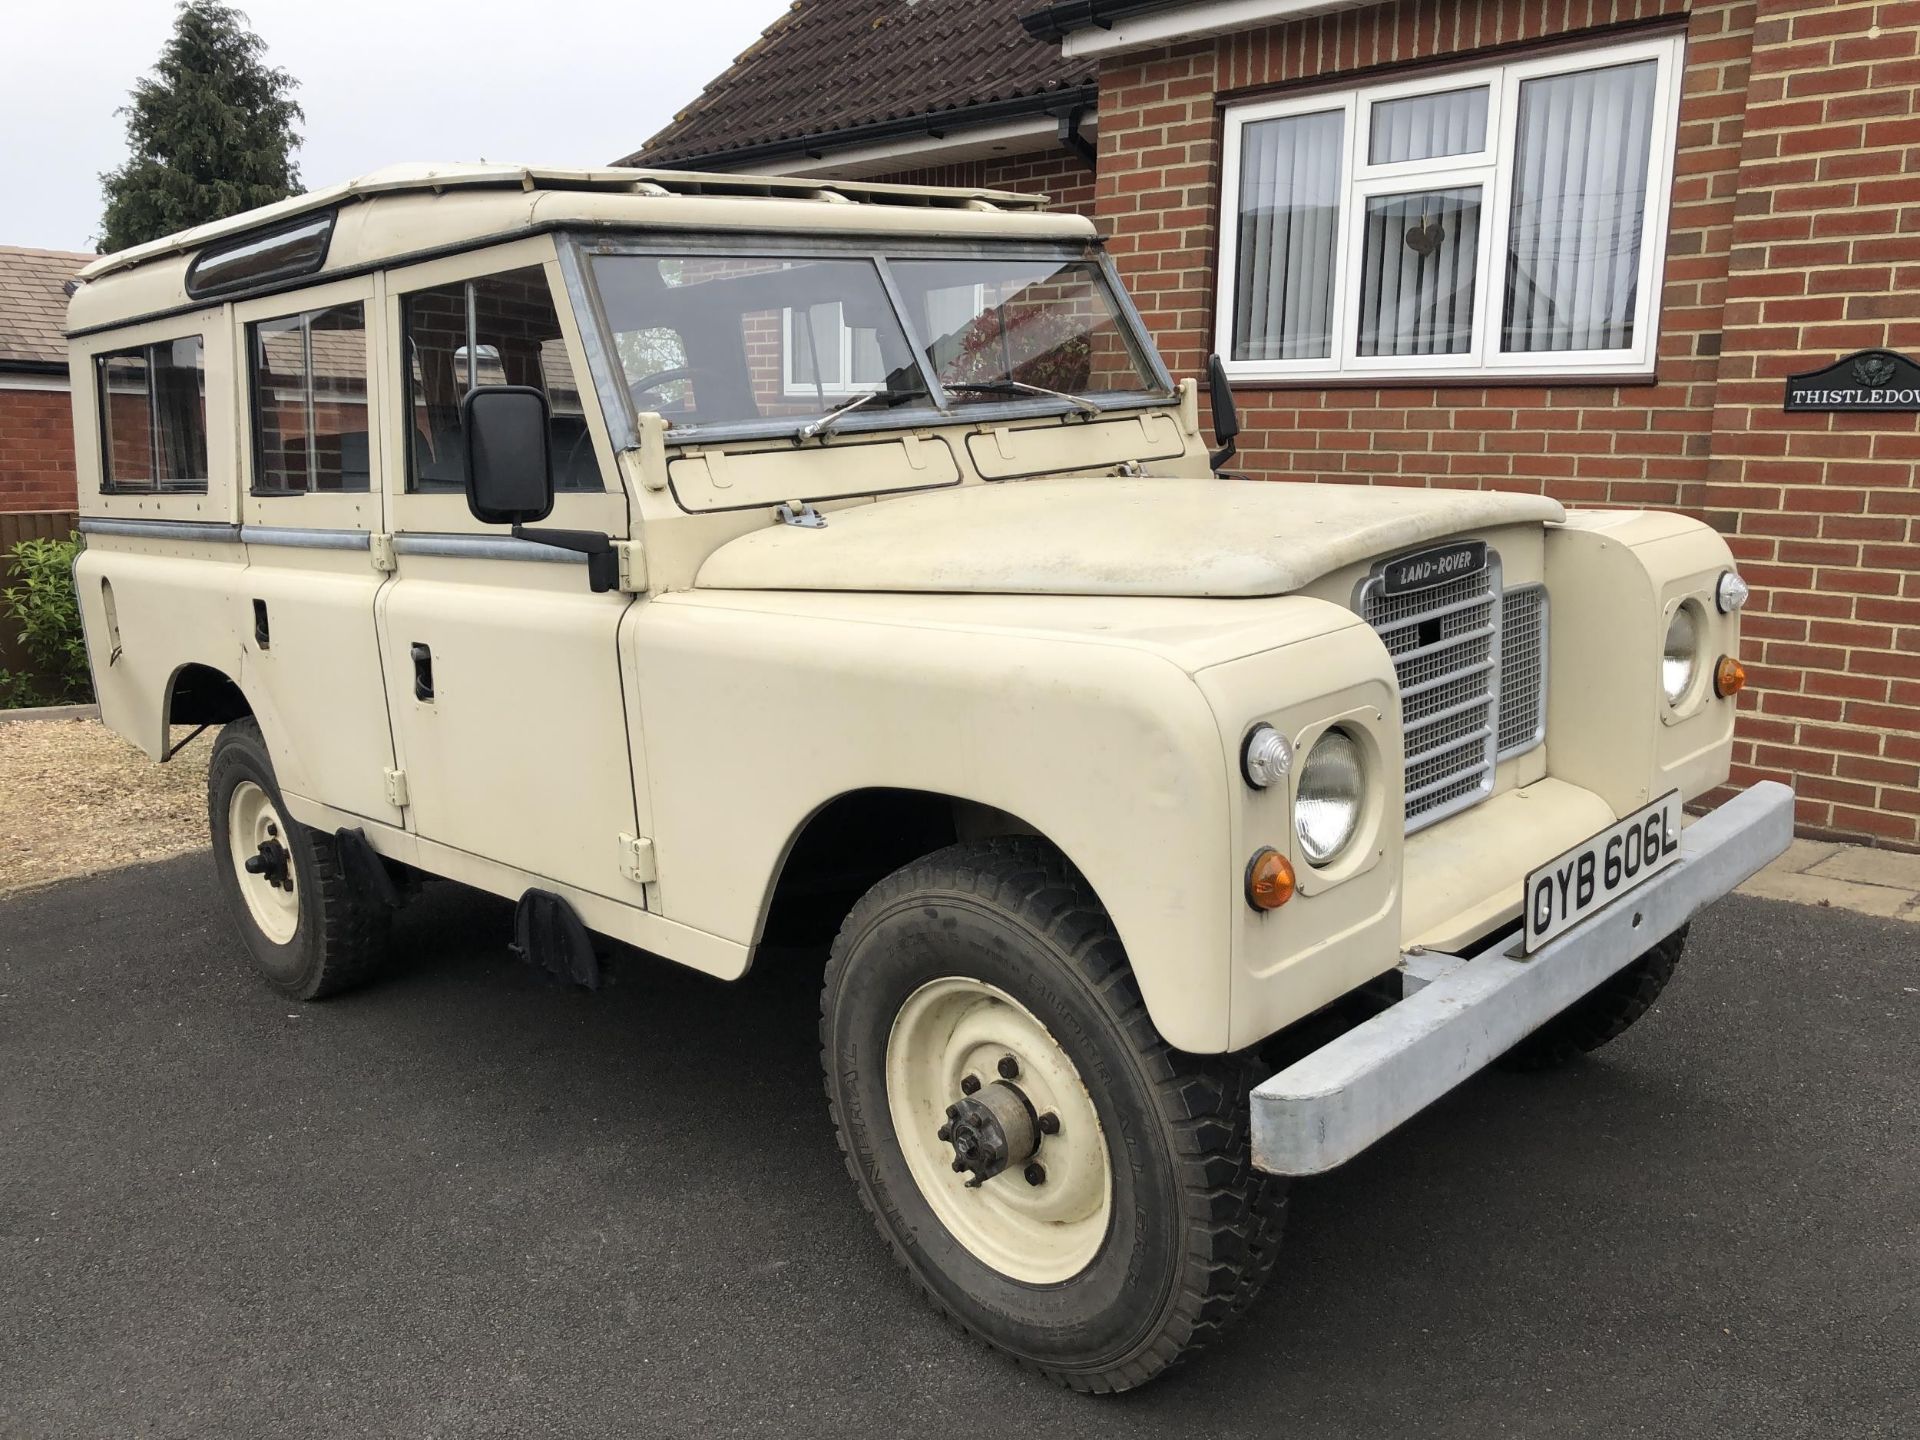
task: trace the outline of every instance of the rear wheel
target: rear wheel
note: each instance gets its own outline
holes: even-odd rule
[[[933,1304],[961,1326],[1063,1385],[1100,1392],[1136,1387],[1219,1333],[1255,1294],[1277,1254],[1285,1187],[1251,1168],[1247,1105],[1252,1069],[1234,1058],[1191,1056],[1168,1047],[1151,1025],[1112,924],[1085,883],[1052,849],[1032,839],[962,843],[909,865],[873,888],[846,919],[829,964],[822,1004],[823,1060],[830,1106],[856,1190],[898,1259]]]
[[[298,824],[287,815],[257,723],[249,718],[226,725],[216,742],[209,766],[209,820],[219,881],[243,943],[260,975],[284,995],[305,1000],[324,998],[365,981],[386,957],[391,912],[385,903],[350,880],[332,837]]]
[[[1497,1063],[1510,1070],[1533,1071],[1555,1068],[1618,1037],[1651,1009],[1671,978],[1685,945],[1689,927],[1683,926],[1508,1051]]]

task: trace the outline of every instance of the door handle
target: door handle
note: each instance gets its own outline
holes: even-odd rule
[[[427,702],[434,701],[434,689],[431,652],[428,645],[414,641],[411,646],[411,657],[414,669],[414,693],[417,700]]]
[[[265,600],[255,599],[252,602],[254,629],[254,637],[257,649],[264,650],[270,648],[270,630],[267,606]]]

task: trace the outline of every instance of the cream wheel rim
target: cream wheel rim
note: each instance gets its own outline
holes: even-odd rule
[[[261,933],[276,946],[289,943],[297,929],[299,917],[298,880],[289,847],[287,825],[268,793],[252,780],[243,780],[235,787],[229,799],[228,820],[230,858],[248,912]]]
[[[885,1065],[888,1106],[897,1141],[921,1195],[952,1236],[981,1262],[1017,1281],[1042,1285],[1067,1280],[1090,1265],[1105,1238],[1113,1211],[1111,1162],[1097,1110],[1071,1059],[1041,1022],[1009,994],[985,982],[956,975],[922,985],[902,1005],[888,1038]],[[956,1173],[956,1145],[941,1137],[942,1126],[952,1130],[949,1108],[995,1083],[1013,1089],[1037,1121],[1031,1154],[1014,1153],[1005,1168],[974,1185],[970,1173]],[[1008,1101],[1005,1088],[987,1098]]]

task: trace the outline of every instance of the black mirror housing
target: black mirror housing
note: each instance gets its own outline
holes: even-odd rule
[[[553,510],[555,490],[549,446],[549,408],[543,391],[527,386],[484,386],[470,390],[461,404],[465,440],[465,491],[470,512],[483,523],[517,525],[544,520]]]
[[[1237,451],[1236,439],[1240,429],[1235,399],[1220,354],[1214,353],[1208,359],[1208,380],[1214,432],[1220,448],[1210,456],[1211,467],[1217,472]]]

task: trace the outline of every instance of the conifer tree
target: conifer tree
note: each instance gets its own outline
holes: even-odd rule
[[[300,139],[295,124],[303,115],[291,96],[298,83],[285,70],[265,64],[266,43],[249,28],[245,15],[218,0],[181,0],[172,34],[152,74],[136,82],[125,115],[130,156],[119,169],[102,175],[105,201],[102,249],[117,250],[290,196],[300,185],[293,156]]]

